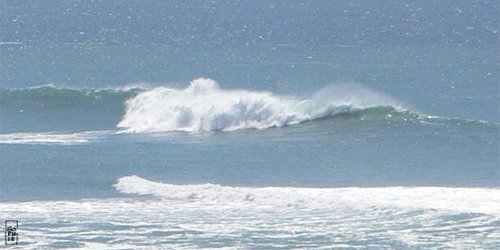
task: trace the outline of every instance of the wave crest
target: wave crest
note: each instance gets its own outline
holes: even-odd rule
[[[269,92],[261,92],[245,90],[231,90],[221,89],[216,82],[210,79],[200,78],[192,81],[188,87],[180,90],[163,87],[155,88],[141,93],[126,102],[126,113],[117,126],[124,129],[128,132],[155,132],[178,131],[192,132],[209,131],[231,131],[241,129],[264,129],[272,127],[280,127],[357,111],[372,107],[386,106],[398,110],[402,109],[397,103],[377,93],[366,90],[360,95],[359,93],[327,99],[324,94],[317,98],[299,99],[279,96]],[[367,93],[371,94],[369,99],[363,98]]]

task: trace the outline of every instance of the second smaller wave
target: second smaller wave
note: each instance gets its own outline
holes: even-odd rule
[[[332,208],[349,204],[355,207],[390,207],[445,210],[474,213],[481,213],[500,216],[500,189],[496,188],[437,187],[368,187],[320,188],[288,187],[236,187],[208,184],[177,185],[151,181],[134,175],[119,178],[114,186],[119,192],[127,194],[150,195],[170,200],[208,204],[212,203],[221,204],[232,204],[246,206],[298,207],[315,209]]]

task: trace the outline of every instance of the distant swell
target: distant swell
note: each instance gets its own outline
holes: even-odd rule
[[[326,118],[375,108],[382,109],[386,112],[398,111],[404,111],[401,105],[395,100],[383,94],[362,88],[345,90],[337,87],[333,89],[326,88],[309,98],[298,98],[279,96],[269,92],[261,92],[246,90],[231,90],[221,89],[216,82],[210,79],[201,78],[192,81],[189,87],[180,90],[163,87],[155,88],[141,93],[126,102],[126,114],[117,126],[129,132],[155,132],[178,131],[194,132],[207,131],[231,131],[241,129],[264,129],[272,127],[280,127],[297,124],[308,121]]]

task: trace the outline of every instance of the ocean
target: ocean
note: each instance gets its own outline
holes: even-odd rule
[[[185,2],[41,1],[25,2],[1,1],[0,86],[0,220],[18,220],[17,248],[170,249],[424,249],[500,249],[500,109],[498,25],[498,2],[480,1],[473,3],[446,2],[332,1],[245,1]]]

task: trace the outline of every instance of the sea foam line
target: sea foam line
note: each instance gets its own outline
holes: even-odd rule
[[[93,140],[94,140],[105,134],[110,133],[110,131],[84,131],[86,132],[72,133],[41,132],[16,133],[0,134],[0,144],[30,144],[53,145],[73,145],[86,144]]]

